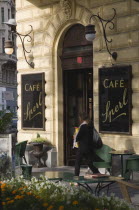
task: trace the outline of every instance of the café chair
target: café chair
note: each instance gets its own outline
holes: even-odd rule
[[[15,164],[16,166],[23,165],[23,159],[24,161],[27,165],[27,161],[25,157],[25,153],[27,142],[28,141],[24,141],[17,143],[15,146]]]
[[[105,168],[105,174],[107,169],[111,175],[112,163],[112,156],[109,152],[113,150],[112,148],[107,145],[103,144],[103,145],[100,149],[96,149],[95,151],[96,159],[97,159],[98,156],[99,160],[96,160],[93,162],[93,165],[97,168]]]
[[[132,180],[133,178],[133,172],[139,172],[139,155],[133,155],[131,156],[129,157],[131,158],[126,159],[126,164],[125,162],[126,165],[124,178],[127,180],[129,180],[132,174]]]

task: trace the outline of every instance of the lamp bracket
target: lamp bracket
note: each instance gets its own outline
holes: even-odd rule
[[[27,50],[25,47],[25,44],[24,43],[26,38],[27,42],[31,42],[32,41],[32,37],[29,35],[32,33],[33,29],[32,25],[30,25],[31,29],[30,32],[24,35],[19,33],[15,30],[12,30],[11,33],[17,35],[20,39],[22,46],[25,59],[29,66],[30,65],[33,69],[34,67],[34,63],[32,62],[29,63],[26,56],[26,53],[30,53],[31,51],[32,50],[28,51]]]
[[[112,42],[112,39],[109,40],[107,37],[106,30],[109,25],[109,29],[112,30],[114,29],[114,23],[113,21],[116,15],[116,11],[115,8],[112,8],[114,12],[113,16],[112,18],[108,20],[104,19],[101,17],[100,18],[99,12],[96,16],[95,14],[91,15],[90,19],[90,23],[91,23],[91,19],[94,17],[95,19],[95,17],[98,18],[99,22],[100,21],[102,27],[103,33],[104,38],[106,46],[108,52],[112,57],[115,61],[117,58],[117,52],[115,52],[111,53],[111,51],[108,45],[108,44]]]

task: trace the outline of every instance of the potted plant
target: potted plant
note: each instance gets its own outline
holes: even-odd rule
[[[47,157],[47,151],[49,151],[53,146],[50,141],[47,140],[49,139],[41,137],[40,134],[37,133],[37,137],[32,139],[30,143],[33,144],[33,149],[34,147],[33,154],[37,159],[38,160],[35,166],[38,167],[46,167],[45,160],[43,164],[41,161],[41,159],[45,154]]]

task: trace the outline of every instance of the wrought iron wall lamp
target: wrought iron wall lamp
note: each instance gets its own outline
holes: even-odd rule
[[[106,20],[102,18],[101,18],[99,14],[97,15],[93,14],[92,16],[91,14],[90,21],[89,21],[90,23],[92,18],[97,18],[100,22],[102,27],[103,33],[104,38],[107,50],[111,57],[115,60],[117,59],[117,52],[111,52],[109,45],[112,41],[112,39],[109,40],[107,37],[106,30],[109,24],[109,29],[113,30],[114,29],[114,25],[113,20],[115,18],[116,14],[116,11],[113,7],[114,13],[114,14],[112,18],[108,20]],[[95,33],[96,33],[95,29],[95,25],[92,25],[90,24],[86,26],[85,29],[85,36],[88,41],[93,41],[95,38]]]
[[[32,62],[28,62],[26,55],[26,53],[31,53],[31,49],[30,51],[27,51],[26,47],[25,49],[25,40],[26,38],[27,42],[31,42],[32,41],[32,37],[30,35],[33,30],[32,26],[30,24],[31,29],[30,32],[24,35],[17,32],[16,29],[17,24],[16,23],[15,19],[9,19],[7,23],[6,21],[5,24],[9,26],[10,28],[11,26],[11,31],[13,38],[15,34],[16,35],[20,38],[20,40],[22,45],[24,56],[25,59],[29,66],[30,65],[33,69],[34,67],[34,63]],[[13,41],[7,40],[9,41],[5,41],[5,47],[4,45],[5,51],[5,53],[10,55],[11,54],[12,54],[14,50]]]

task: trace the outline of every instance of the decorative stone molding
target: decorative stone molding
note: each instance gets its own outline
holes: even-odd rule
[[[26,0],[29,2],[35,5],[35,6],[42,7],[40,6],[45,6],[57,3],[59,3],[60,0],[34,0],[36,1],[32,0]]]
[[[69,19],[71,16],[72,12],[72,8],[71,1],[69,0],[60,0],[60,5],[66,17],[66,19]]]

